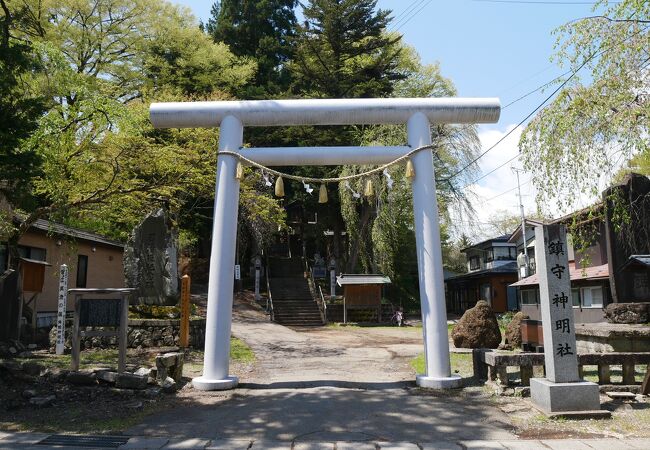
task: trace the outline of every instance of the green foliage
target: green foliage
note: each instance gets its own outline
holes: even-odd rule
[[[293,46],[291,40],[295,32],[296,20],[294,10],[298,0],[220,0],[213,5],[210,18],[204,28],[214,41],[226,44],[236,56],[251,58],[257,62],[257,69],[253,80],[242,91],[244,98],[266,98],[277,95],[285,91],[289,85],[290,75],[286,65],[293,53]]]
[[[648,143],[650,104],[648,100],[648,50],[650,46],[650,3],[636,0],[626,0],[609,6],[607,1],[600,1],[595,8],[605,8],[603,14],[570,22],[556,30],[558,35],[556,60],[574,72],[583,67],[589,71],[586,82],[582,81],[579,72],[570,80],[550,105],[541,111],[528,125],[521,137],[520,148],[524,156],[525,167],[533,174],[540,204],[555,203],[567,211],[575,206],[582,194],[597,195],[603,181],[612,177],[619,163],[637,155],[643,160],[650,150]]]
[[[44,109],[44,98],[30,87],[31,79],[42,70],[32,48],[29,43],[16,38],[14,34],[15,23],[23,13],[23,8],[10,8],[5,0],[0,0],[2,8],[0,19],[0,188],[0,197],[6,197],[12,204],[26,206],[30,204],[29,178],[38,172],[40,162],[38,156],[31,152],[21,150],[20,144],[37,126],[39,117]]]
[[[397,69],[400,47],[397,45],[401,37],[397,35],[388,35],[385,30],[390,20],[388,11],[380,10],[375,12],[376,0],[312,0],[302,9],[305,20],[297,29],[295,58],[291,65],[295,80],[293,90],[309,97],[342,98],[371,97],[383,97],[392,94],[394,82],[404,78]]]

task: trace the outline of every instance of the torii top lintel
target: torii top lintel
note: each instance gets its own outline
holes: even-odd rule
[[[287,100],[235,101],[186,102],[153,103],[150,107],[150,118],[155,128],[189,128],[202,127],[209,128],[218,127],[223,119],[228,116],[233,116],[239,119],[244,126],[332,125],[377,124],[405,124],[413,114],[423,113],[431,123],[494,123],[498,121],[501,109],[499,98],[372,98],[370,99],[309,99]]]

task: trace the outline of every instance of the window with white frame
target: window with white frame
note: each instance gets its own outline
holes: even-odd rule
[[[581,302],[583,307],[603,307],[603,291],[601,286],[593,286],[591,287],[584,287],[580,289]]]
[[[534,305],[539,303],[539,298],[538,289],[523,289],[520,291],[521,297],[521,305]]]

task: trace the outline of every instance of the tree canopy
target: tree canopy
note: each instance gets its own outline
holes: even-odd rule
[[[632,158],[643,162],[650,151],[648,136],[650,131],[649,70],[650,64],[650,2],[637,0],[626,0],[609,5],[606,0],[596,3],[595,12],[604,9],[602,13],[571,22],[555,30],[558,36],[555,59],[568,70],[570,75],[558,82],[566,83],[556,98],[529,123],[521,137],[520,148],[523,154],[526,169],[532,173],[538,192],[538,203],[543,205],[552,202],[569,211],[585,196],[595,196],[624,163]]]

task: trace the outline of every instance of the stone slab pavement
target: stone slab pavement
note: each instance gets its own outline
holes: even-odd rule
[[[445,440],[437,441],[395,442],[370,440],[366,441],[280,441],[245,439],[223,439],[177,438],[146,436],[134,436],[118,449],[162,450],[183,449],[219,450],[223,449],[232,450],[359,450],[455,450],[478,449],[517,450],[521,449],[532,450],[542,449],[547,450],[557,449],[568,450],[584,449],[589,450],[650,450],[650,439],[578,439],[538,440],[461,440],[455,441]],[[61,446],[52,447],[37,444],[50,435],[39,433],[14,433],[0,432],[0,450],[18,449],[47,450],[66,448]],[[92,447],[82,447],[86,449],[92,449]]]

